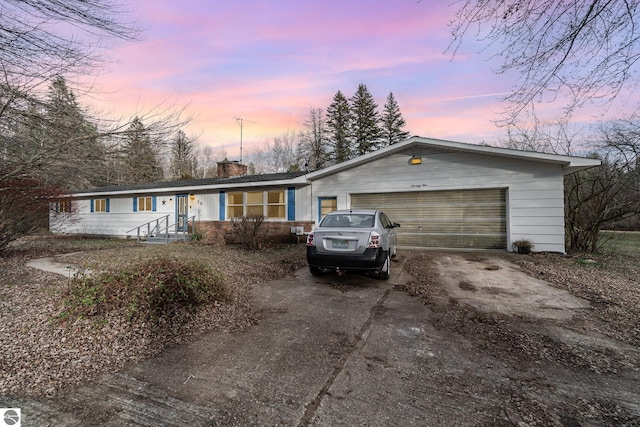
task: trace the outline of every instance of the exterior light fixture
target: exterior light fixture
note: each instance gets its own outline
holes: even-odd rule
[[[189,196],[190,200],[193,201],[195,200],[195,194],[191,193]]]
[[[422,164],[422,158],[414,155],[409,160],[409,164],[412,165],[418,165]]]

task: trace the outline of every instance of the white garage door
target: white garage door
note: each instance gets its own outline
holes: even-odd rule
[[[351,209],[364,208],[373,208],[383,210],[393,221],[402,224],[398,231],[399,245],[413,247],[471,248],[492,249],[506,249],[506,205],[504,189],[484,189],[478,190],[436,191],[422,192],[359,194],[351,194]]]

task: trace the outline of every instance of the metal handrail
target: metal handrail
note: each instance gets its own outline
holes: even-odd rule
[[[167,228],[168,226],[168,219],[170,215],[168,214],[164,216],[147,222],[139,226],[133,228],[125,233],[129,233],[134,230],[137,230],[137,242],[140,242],[140,230],[146,226],[147,230],[147,237],[151,237],[154,233],[158,232],[160,225],[160,221],[164,220]],[[155,224],[152,230],[151,226],[154,222]]]
[[[169,235],[172,228],[177,236],[177,221],[170,225],[169,222],[170,213],[164,216],[150,221],[125,232],[129,233],[137,229],[137,242],[141,242],[141,231],[145,226],[147,229],[147,238],[160,234],[164,231],[165,233],[165,243],[169,243]],[[192,224],[192,233],[196,232],[196,224],[195,220],[196,214],[187,218],[187,225],[184,230],[180,231],[182,234],[182,240],[186,240],[190,220]],[[164,227],[161,227],[161,223],[164,219]],[[153,228],[150,226],[155,223]]]
[[[173,224],[169,225],[168,222],[164,229],[158,229],[157,232],[159,235],[162,231],[166,231],[165,236],[165,242],[168,243],[169,239],[169,235],[173,228],[173,230],[177,236],[180,232],[182,235],[182,240],[186,242],[186,237],[188,233],[188,229],[189,221],[193,222],[192,223],[192,233],[196,233],[195,220],[196,215],[191,216],[187,218],[185,230],[178,232],[177,229],[177,219]]]

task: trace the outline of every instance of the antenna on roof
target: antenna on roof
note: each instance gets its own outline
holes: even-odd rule
[[[246,121],[250,123],[256,123],[256,122],[245,120],[241,117],[234,117],[234,120],[239,124],[240,128],[240,164],[243,164],[242,150],[243,134],[243,122]]]

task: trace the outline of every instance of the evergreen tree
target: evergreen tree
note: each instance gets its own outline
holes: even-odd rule
[[[391,92],[390,92],[387,98],[382,115],[381,125],[382,137],[384,146],[389,146],[408,138],[410,133],[401,129],[407,124],[403,118],[396,100]]]
[[[87,119],[85,114],[77,103],[75,95],[67,85],[66,81],[63,77],[59,76],[54,79],[49,89],[44,109],[43,123],[45,131],[41,143],[49,147],[62,157],[66,158],[64,168],[58,171],[56,162],[52,165],[54,169],[47,172],[49,180],[55,180],[55,184],[68,189],[78,189],[92,187],[103,183],[105,171],[105,148],[98,138],[97,127]]]
[[[136,116],[132,121],[126,132],[126,139],[122,150],[123,158],[123,177],[124,183],[131,184],[149,183],[159,181],[163,179],[163,172],[159,162],[158,155],[154,148],[150,137],[145,127],[140,119]]]
[[[364,84],[360,84],[356,92],[350,101],[351,114],[353,118],[352,133],[355,146],[356,155],[362,155],[368,153],[377,149],[380,142],[381,131],[379,122],[380,118],[377,110],[377,105],[374,100],[373,97]]]
[[[299,148],[300,156],[306,160],[307,166],[313,170],[318,170],[328,165],[329,161],[328,130],[326,117],[322,108],[311,108],[308,119],[304,122],[305,129],[300,136],[300,144]]]
[[[193,150],[193,140],[188,138],[183,130],[179,130],[171,143],[171,152],[170,169],[171,179],[180,180],[184,180],[193,179],[196,166],[196,162]]]
[[[335,163],[340,163],[352,158],[352,152],[350,132],[352,121],[352,117],[347,98],[339,90],[334,96],[331,104],[327,109],[327,127],[333,150],[332,159]]]

